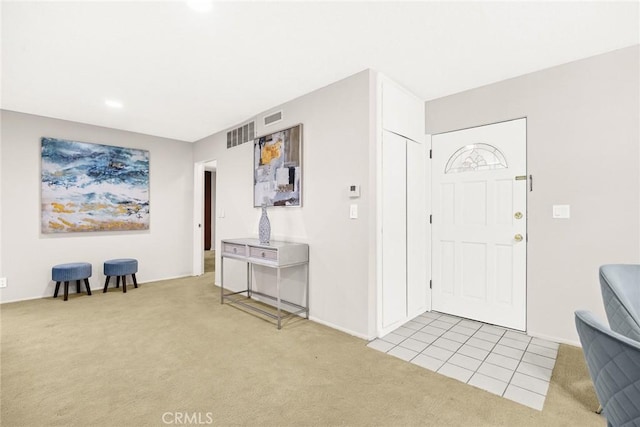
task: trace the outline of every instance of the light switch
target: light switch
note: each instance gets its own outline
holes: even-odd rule
[[[218,218],[224,218],[225,216],[225,211],[223,209],[219,209],[221,210],[218,210]]]
[[[351,204],[350,207],[350,219],[357,219],[358,217],[358,205],[356,204]]]
[[[570,217],[570,205],[553,205],[553,212],[552,217],[555,219],[569,219]]]

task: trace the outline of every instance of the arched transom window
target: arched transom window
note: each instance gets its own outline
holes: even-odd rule
[[[486,170],[499,169],[508,167],[506,159],[499,149],[489,144],[482,143],[478,143],[465,146],[456,151],[449,159],[445,167],[445,173],[454,173]]]

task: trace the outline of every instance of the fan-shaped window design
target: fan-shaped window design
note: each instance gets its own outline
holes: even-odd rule
[[[501,151],[492,145],[481,143],[463,146],[453,154],[448,161],[445,168],[445,173],[453,173],[488,170],[496,169],[507,168],[507,162]]]

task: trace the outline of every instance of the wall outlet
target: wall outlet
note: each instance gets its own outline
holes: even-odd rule
[[[7,286],[7,279],[6,277],[2,277],[1,279],[0,277],[0,288],[6,288]]]

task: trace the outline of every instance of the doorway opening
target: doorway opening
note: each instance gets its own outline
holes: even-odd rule
[[[217,174],[217,160],[194,163],[194,222],[193,275],[197,276],[209,273],[214,273],[215,269],[216,229],[216,198],[217,182],[216,178]]]
[[[216,180],[216,166],[209,163],[205,164],[204,179],[204,222],[204,243],[203,247],[204,253],[204,273],[213,273],[215,269],[215,238],[216,226],[215,222]]]

